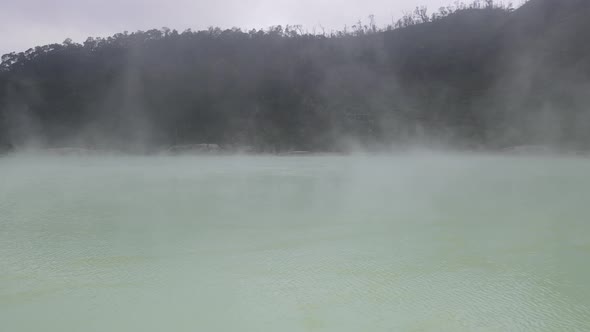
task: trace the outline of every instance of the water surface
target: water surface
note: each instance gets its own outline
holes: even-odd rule
[[[277,157],[137,157],[108,156],[62,157],[22,155],[0,158],[0,321],[4,331],[501,331],[581,331],[590,330],[590,160],[569,158],[425,155],[386,157],[351,156]]]

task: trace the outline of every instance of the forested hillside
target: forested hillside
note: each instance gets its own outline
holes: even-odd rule
[[[445,7],[431,13],[422,6],[390,26],[380,28],[371,18],[337,32],[308,33],[300,26],[290,26],[248,31],[211,28],[204,31],[177,31],[166,28],[118,34],[107,38],[89,38],[81,45],[66,39],[63,43],[34,47],[25,52],[3,55],[0,70],[0,146],[77,147],[142,152],[157,150],[173,145],[207,143],[235,149],[246,147],[265,153],[296,150],[341,151],[353,148],[378,149],[419,144],[438,147],[500,149],[516,145],[537,144],[566,149],[590,149],[590,113],[588,95],[590,84],[590,0],[532,0],[517,9],[488,0]]]

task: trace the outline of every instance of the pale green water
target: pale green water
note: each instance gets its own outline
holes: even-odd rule
[[[558,158],[423,156],[389,157],[47,157],[17,156],[0,158],[0,330],[7,331],[359,331],[590,331],[590,160]]]

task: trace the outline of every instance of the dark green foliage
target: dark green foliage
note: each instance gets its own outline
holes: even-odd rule
[[[547,144],[571,147],[589,147],[590,141],[586,93],[590,76],[590,46],[586,41],[589,30],[589,0],[533,0],[516,10],[486,1],[444,8],[431,15],[423,6],[385,29],[378,29],[372,16],[365,26],[361,21],[346,31],[317,34],[304,33],[300,27],[273,27],[265,31],[222,30],[217,28],[196,32],[164,29],[119,34],[106,38],[90,38],[82,44],[67,41],[2,56],[0,68],[0,144],[17,146],[33,142],[42,146],[74,146],[142,151],[180,144],[213,143],[236,148],[250,146],[259,151],[318,150],[344,150],[354,144],[366,148],[379,148],[416,143],[468,147],[476,146],[498,148],[518,144]]]

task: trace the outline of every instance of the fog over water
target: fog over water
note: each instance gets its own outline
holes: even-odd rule
[[[587,330],[590,326],[589,230],[590,160],[584,158],[483,155],[419,154],[392,156],[337,156],[285,157],[267,156],[215,157],[41,156],[37,154],[15,154],[0,158],[0,318],[5,331],[467,331],[550,331]]]
[[[5,3],[0,12],[0,30],[10,30],[0,48],[0,332],[152,332],[447,331],[590,331],[590,200],[590,47],[590,0],[468,1],[255,0],[210,2],[186,0],[29,1]]]

